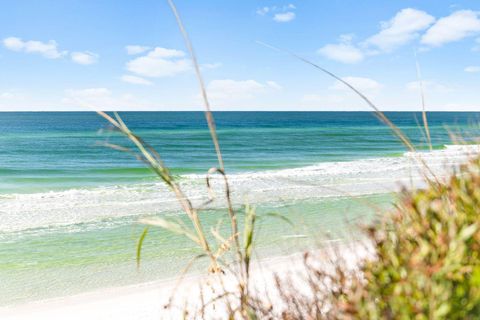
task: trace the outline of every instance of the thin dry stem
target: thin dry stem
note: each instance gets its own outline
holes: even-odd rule
[[[257,43],[266,47],[282,53],[286,53],[303,62],[310,65],[326,74],[342,83],[358,95],[361,99],[365,101],[374,112],[378,119],[388,126],[392,131],[401,141],[405,145],[409,151],[413,153],[417,161],[421,163],[425,169],[437,184],[439,180],[435,174],[422,158],[418,156],[415,148],[408,137],[403,133],[401,129],[391,122],[379,108],[369,99],[362,93],[352,85],[335,74],[311,61],[296,54],[296,53],[283,49],[274,46],[257,40]],[[421,173],[424,177],[427,183],[431,184],[431,179],[422,171]]]
[[[425,98],[423,81],[422,79],[420,66],[416,52],[415,50],[414,53],[416,64],[417,79],[420,87],[421,100],[422,104],[422,118],[424,126],[426,137],[427,135],[427,141],[431,152],[433,150],[428,122],[426,110],[426,107]]]
[[[175,17],[176,21],[184,39],[185,44],[190,54],[194,67],[195,72],[199,85],[205,108],[205,113],[212,140],[215,148],[220,168],[216,170],[224,176],[225,187],[227,192],[226,197],[233,235],[238,235],[238,227],[236,215],[233,206],[230,195],[230,192],[228,180],[225,170],[224,163],[219,143],[214,119],[211,110],[210,105],[205,86],[198,62],[192,43],[180,17],[173,0],[167,0]],[[242,260],[242,256],[240,244],[238,236],[235,236],[235,244],[237,257],[240,262]],[[246,272],[241,266],[240,268],[242,273]]]

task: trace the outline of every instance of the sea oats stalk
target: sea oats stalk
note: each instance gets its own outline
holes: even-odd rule
[[[477,222],[461,218],[456,220],[447,214],[441,215],[437,224],[431,226],[424,216],[424,211],[416,209],[425,196],[419,191],[408,192],[413,198],[405,196],[393,216],[389,215],[384,222],[372,226],[367,234],[373,245],[373,258],[362,260],[359,266],[362,273],[356,274],[347,268],[341,259],[330,260],[332,266],[329,270],[319,269],[311,262],[313,256],[305,253],[304,260],[307,272],[306,284],[311,291],[311,295],[306,296],[299,293],[295,282],[285,283],[276,277],[276,287],[286,308],[282,310],[275,306],[270,298],[257,295],[250,287],[252,254],[253,256],[256,213],[253,207],[245,205],[245,218],[243,234],[238,230],[237,213],[232,204],[231,190],[222,155],[213,116],[204,83],[193,47],[179,14],[172,0],[167,0],[173,12],[191,58],[205,108],[205,114],[218,162],[218,167],[210,168],[206,175],[206,185],[209,198],[205,205],[213,201],[215,196],[211,184],[212,175],[218,174],[222,177],[231,230],[229,235],[223,235],[218,226],[209,230],[212,238],[207,237],[207,232],[203,227],[198,208],[194,207],[175,178],[164,164],[158,152],[130,130],[116,112],[113,117],[104,112],[98,112],[135,145],[136,150],[116,145],[107,145],[121,151],[129,152],[149,166],[165,183],[172,191],[192,223],[193,229],[173,221],[159,217],[139,220],[146,225],[159,227],[184,236],[199,246],[203,253],[192,258],[182,273],[180,279],[197,259],[207,256],[210,260],[210,271],[215,274],[221,290],[208,300],[204,295],[204,286],[200,291],[201,308],[192,317],[207,318],[206,308],[218,302],[222,302],[227,319],[257,319],[262,318],[281,319],[399,319],[414,316],[419,319],[434,319],[446,316],[469,315],[471,311],[478,311],[478,292],[471,286],[478,282],[477,275],[468,283],[462,282],[462,277],[477,271],[468,264],[475,262],[465,258],[466,250],[477,233]],[[293,53],[287,53],[316,68],[344,84],[366,102],[378,118],[392,130],[408,150],[416,154],[416,149],[408,137],[380,111],[378,107],[360,91],[337,75],[314,63]],[[445,240],[445,236],[452,236],[453,244],[460,252],[446,253],[444,262],[455,265],[447,268],[437,282],[433,283],[432,270],[443,270],[441,265],[432,264],[419,265],[426,254],[437,255],[431,242]],[[439,211],[453,206],[450,195],[445,198],[442,192],[446,190],[421,157],[416,157],[431,174],[424,176],[433,195],[427,197],[426,206],[436,205]],[[469,290],[472,300],[467,303],[451,300],[452,296],[426,294],[424,290],[451,290],[460,283],[464,290]],[[423,124],[430,148],[431,142],[422,87]],[[471,206],[470,213],[477,205],[472,206],[470,201],[472,194],[464,193],[457,187],[453,193]],[[236,289],[228,289],[222,276],[227,270],[236,280]],[[142,245],[148,232],[147,227],[139,238],[137,248],[137,262],[140,266]],[[412,289],[412,282],[421,278],[427,285],[415,289],[417,294],[410,297],[405,297]],[[221,258],[232,250],[236,258],[233,267]],[[443,224],[455,231],[453,235],[434,229]],[[404,239],[410,246],[398,247],[398,239]],[[411,228],[415,226],[419,228],[413,239]],[[184,317],[192,316],[185,305]],[[451,182],[459,186],[464,184],[452,178]],[[262,43],[266,46],[282,52],[287,51]],[[454,285],[449,278],[452,275],[456,279]],[[440,232],[438,236],[431,236],[431,232]],[[474,178],[471,183],[478,183],[480,179]],[[411,282],[403,283],[404,276]],[[448,201],[438,204],[444,198]]]
[[[422,79],[420,66],[416,52],[415,50],[414,53],[416,65],[417,79],[417,80],[419,84],[421,99],[422,109],[422,118],[427,141],[431,152],[433,149],[431,139],[430,131],[429,129],[427,116],[425,99],[424,84]]]
[[[236,261],[240,275],[238,279],[238,292],[227,294],[232,295],[239,294],[239,301],[233,309],[229,299],[227,299],[227,308],[231,314],[239,314],[243,316],[248,316],[248,293],[249,271],[253,245],[255,218],[255,212],[253,207],[247,206],[245,212],[245,229],[243,233],[244,245],[240,245],[240,233],[238,229],[237,214],[233,206],[230,187],[219,143],[214,120],[200,68],[191,42],[173,1],[168,0],[182,35],[191,58],[199,85],[205,108],[205,114],[211,136],[215,149],[219,166],[209,169],[206,176],[206,181],[209,199],[206,204],[212,201],[215,195],[211,186],[211,176],[216,173],[222,176],[225,188],[225,195],[231,228],[231,234],[227,237],[222,236],[218,229],[209,230],[217,244],[217,250],[213,249],[214,245],[208,240],[197,210],[183,191],[161,159],[159,153],[131,131],[118,114],[114,112],[114,118],[102,111],[97,111],[100,115],[110,122],[116,129],[127,137],[135,146],[138,152],[122,146],[110,144],[105,144],[106,146],[133,154],[136,158],[144,162],[160,177],[173,192],[180,204],[182,209],[188,216],[192,222],[194,231],[173,221],[159,217],[139,220],[140,222],[151,226],[156,226],[184,236],[200,246],[211,261],[210,271],[218,274],[230,269],[230,265],[222,264],[220,258],[232,248],[237,256]],[[145,228],[137,244],[137,265],[140,265],[142,247],[149,228]],[[234,269],[232,274],[238,274]],[[219,281],[223,281],[220,276]]]

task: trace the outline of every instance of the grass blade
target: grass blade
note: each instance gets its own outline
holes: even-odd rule
[[[416,51],[414,51],[415,60],[416,64],[417,80],[419,84],[421,97],[422,107],[422,118],[424,126],[426,137],[427,135],[427,141],[431,152],[433,150],[428,122],[426,111],[425,97],[424,90],[424,86],[421,74],[420,65],[417,56]]]
[[[362,93],[352,85],[340,77],[326,69],[294,53],[271,45],[257,40],[257,43],[273,50],[281,52],[286,53],[303,62],[310,65],[337,80],[345,85],[359,96],[363,100],[374,110],[376,116],[384,123],[389,126],[394,133],[411,152],[415,152],[415,149],[413,145],[410,141],[397,126],[392,123],[378,108],[375,104]]]
[[[186,228],[175,222],[169,221],[165,219],[159,217],[155,218],[147,219],[142,219],[138,222],[145,224],[160,227],[167,230],[173,233],[175,233],[186,236],[196,243],[200,245],[201,245],[201,241],[190,231],[186,229]]]
[[[256,215],[255,210],[251,207],[247,205],[245,209],[246,213],[245,217],[244,238],[244,255],[245,269],[248,279],[250,262],[253,248],[253,243],[254,227]]]
[[[149,228],[147,226],[143,231],[139,239],[138,239],[136,251],[136,257],[137,269],[139,269],[141,260],[141,253],[143,245],[144,240],[145,238],[148,233]]]

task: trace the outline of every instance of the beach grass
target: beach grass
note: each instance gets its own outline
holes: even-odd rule
[[[440,183],[433,182],[425,189],[403,191],[394,210],[387,212],[375,222],[363,228],[367,240],[363,246],[368,255],[356,260],[354,268],[340,251],[331,253],[333,257],[326,258],[307,252],[304,256],[305,271],[302,280],[288,278],[277,281],[276,286],[280,299],[277,303],[283,307],[275,311],[260,309],[256,318],[287,319],[477,319],[480,312],[480,223],[478,212],[480,201],[480,160],[475,158],[460,167],[457,173]]]
[[[214,120],[204,83],[193,47],[173,1],[168,0],[192,60],[204,102],[206,119],[218,159],[218,167],[210,168],[206,175],[206,186],[211,202],[215,196],[210,185],[211,176],[218,173],[223,179],[230,229],[229,234],[222,234],[218,229],[205,230],[200,213],[202,206],[194,207],[156,151],[138,136],[132,132],[116,112],[112,116],[104,112],[98,112],[134,144],[135,149],[110,144],[115,149],[131,153],[146,164],[171,190],[191,222],[189,226],[159,217],[140,220],[140,223],[153,227],[159,227],[184,236],[197,245],[203,253],[192,258],[191,262],[204,257],[210,260],[208,271],[220,285],[221,290],[208,300],[201,297],[202,307],[199,313],[192,314],[185,310],[184,317],[205,318],[204,309],[214,303],[223,305],[221,318],[231,319],[473,319],[480,311],[480,232],[477,214],[480,201],[480,161],[476,159],[466,164],[446,181],[440,181],[419,155],[414,157],[422,166],[427,188],[422,190],[404,190],[394,210],[364,229],[367,256],[359,260],[353,270],[338,251],[337,259],[310,263],[316,256],[310,253],[304,254],[305,274],[304,282],[276,277],[275,289],[279,298],[273,306],[272,301],[258,294],[251,285],[256,215],[255,208],[247,204],[242,215],[245,219],[243,232],[239,230],[238,222],[239,212],[232,205],[230,186],[223,160]],[[287,53],[341,82],[358,95],[405,146],[407,150],[416,155],[416,149],[407,136],[381,112],[375,104],[347,81],[326,69],[300,56],[264,43],[267,47]],[[424,97],[422,88],[422,120],[428,144],[432,148]],[[141,254],[144,240],[148,235],[148,226],[140,236],[137,247],[137,263],[141,268]],[[236,280],[232,289],[224,283],[226,274]],[[310,288],[309,294],[300,293],[299,286]],[[417,65],[418,79],[421,84],[420,70]],[[189,262],[182,274],[191,266]]]

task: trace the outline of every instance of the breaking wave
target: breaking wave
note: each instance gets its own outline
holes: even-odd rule
[[[442,177],[452,172],[453,168],[480,152],[480,145],[448,145],[443,149],[429,152],[415,153],[408,152],[398,157],[384,157],[342,162],[326,162],[298,168],[229,174],[232,191],[232,198],[236,206],[247,202],[253,204],[273,204],[291,201],[331,197],[358,196],[370,194],[394,192],[401,186],[422,186],[423,162],[438,177]],[[153,183],[129,184],[114,186],[25,194],[0,194],[0,232],[12,232],[35,228],[40,228],[93,222],[111,218],[168,213],[178,211],[179,207],[172,193],[160,182]],[[208,194],[205,185],[205,175],[197,174],[181,175],[180,183],[189,197],[197,206],[205,202]],[[225,205],[222,193],[223,187],[221,178],[216,176],[213,180],[213,187],[217,199],[210,204],[209,208],[221,208]]]

